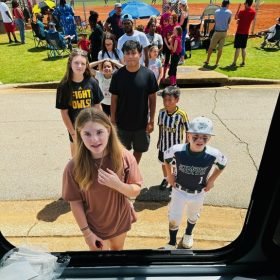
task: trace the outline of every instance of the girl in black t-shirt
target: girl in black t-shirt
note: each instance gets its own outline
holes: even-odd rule
[[[83,108],[95,107],[102,110],[101,104],[100,103],[104,97],[96,80],[91,75],[89,64],[86,52],[80,49],[74,49],[70,55],[68,60],[66,72],[57,89],[56,104],[56,108],[60,109],[63,122],[67,129],[69,134],[71,152],[72,156],[74,155],[73,142],[76,138],[74,125],[77,115]]]

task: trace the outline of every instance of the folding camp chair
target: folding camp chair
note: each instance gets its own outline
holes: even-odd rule
[[[55,57],[62,57],[65,55],[69,55],[71,51],[72,47],[71,41],[67,42],[60,37],[58,32],[57,31],[52,33],[46,32],[46,37],[48,53],[48,58]]]
[[[201,33],[200,31],[201,27],[201,23],[190,23],[189,26],[189,33],[188,35],[189,39],[188,39],[190,44],[191,50],[200,48],[201,44]]]
[[[215,20],[214,15],[216,10],[220,8],[221,7],[217,5],[209,4],[204,10],[201,17],[201,21],[203,29],[202,30],[202,35],[205,37],[209,37],[210,32],[213,28],[215,24]]]
[[[280,49],[280,25],[276,25],[276,27],[275,34],[270,38],[268,37],[269,33],[265,33],[264,41],[263,42],[260,47],[264,49],[267,48],[275,48]]]
[[[32,21],[31,24],[32,31],[33,35],[34,45],[35,43],[35,48],[40,47],[46,47],[47,45],[46,38],[42,36],[42,34],[40,32],[40,28],[38,24]]]
[[[82,21],[80,16],[74,16],[75,22],[76,22],[77,30],[80,32],[86,30],[88,25],[86,21]]]

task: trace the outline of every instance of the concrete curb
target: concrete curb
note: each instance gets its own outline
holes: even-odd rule
[[[246,85],[267,85],[280,84],[280,80],[272,79],[245,78],[227,78],[207,79],[194,78],[192,79],[185,79],[177,80],[177,82],[180,87],[199,86],[203,87],[222,86]],[[52,81],[54,82],[34,83],[12,84],[0,84],[0,89],[11,88],[23,88],[46,89],[56,89],[60,81]],[[168,85],[168,83],[165,84]]]
[[[211,68],[207,68],[199,66],[179,66],[177,73],[177,84],[182,88],[191,86],[198,87],[228,86],[237,85],[259,85],[280,84],[280,79],[262,79],[256,78],[234,77],[229,77],[226,75],[218,72]],[[56,89],[60,81],[52,81],[48,82],[27,83],[23,84],[0,84],[0,88],[23,88],[46,89]],[[167,77],[162,87],[169,85],[169,80]]]
[[[228,79],[227,85],[261,85],[276,84],[280,84],[280,80],[272,79],[267,79],[249,78],[237,78],[233,77]]]

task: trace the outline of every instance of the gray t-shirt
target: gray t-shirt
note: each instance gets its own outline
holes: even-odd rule
[[[163,40],[161,35],[157,33],[154,33],[154,35],[150,35],[149,33],[147,34],[146,35],[146,36],[148,39],[150,43],[150,45],[154,45],[158,47],[159,49],[163,44]]]
[[[222,8],[216,10],[215,13],[215,31],[227,31],[229,27],[229,23],[231,19],[232,13],[230,10],[224,7],[220,7]]]

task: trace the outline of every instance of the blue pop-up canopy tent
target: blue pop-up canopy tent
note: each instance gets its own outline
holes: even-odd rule
[[[160,13],[157,9],[150,5],[143,2],[137,1],[129,1],[129,2],[122,4],[122,14],[129,14],[131,15],[133,19],[143,19],[148,18],[151,16],[156,16],[160,15]],[[115,12],[115,10],[112,10],[109,14],[109,16],[113,15]]]

